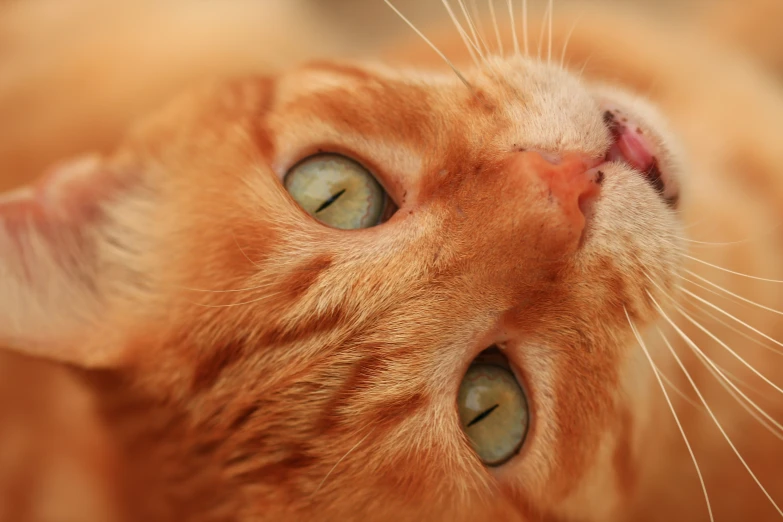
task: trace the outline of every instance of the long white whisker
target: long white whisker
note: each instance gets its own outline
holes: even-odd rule
[[[685,230],[693,228],[705,222],[707,220],[703,218],[699,220],[698,220],[687,225],[682,228],[685,229]]]
[[[466,46],[473,61],[477,68],[482,68],[479,62],[479,58],[483,59],[484,58],[474,41],[470,38],[452,9],[448,0],[442,0],[442,3],[446,9],[455,27]]]
[[[684,400],[689,404],[695,408],[702,411],[704,410],[702,406],[694,401],[690,398],[671,381],[662,371],[657,365],[653,364],[653,369],[658,372],[662,380],[677,394]]]
[[[523,18],[523,30],[524,46],[525,56],[529,56],[528,29],[528,4],[527,0],[522,0],[523,4],[523,10],[522,14]]]
[[[739,299],[735,298],[708,287],[681,275],[680,278],[681,280],[701,289],[708,293],[717,297],[731,301],[740,305],[744,307],[751,308],[751,306],[743,302]],[[677,285],[681,287],[683,285]]]
[[[706,334],[721,346],[728,351],[731,355],[752,372],[769,385],[783,395],[783,390],[746,361],[734,350],[689,315],[679,306],[678,310],[683,317]],[[655,303],[654,298],[648,293]]]
[[[710,319],[719,323],[726,328],[732,331],[747,340],[767,350],[778,352],[777,350],[767,345],[758,339],[730,324],[724,319],[711,312],[705,307],[697,303],[688,302],[683,304],[689,304],[697,309],[698,313],[702,314]]]
[[[473,16],[469,13],[465,4],[464,0],[457,0],[471,33],[477,50],[482,59],[486,62],[486,55],[484,51],[490,52],[483,37],[477,26]],[[471,0],[474,15],[475,13],[475,0]]]
[[[383,0],[407,25],[433,49],[445,62],[449,66],[464,85],[473,92],[474,89],[472,85],[456,67],[435,44],[428,39],[415,25],[396,8],[390,0]]]
[[[469,0],[471,9],[471,17],[478,33],[478,37],[482,45],[486,50],[485,56],[491,56],[493,53],[487,41],[488,38],[485,37],[486,33],[483,22],[476,3],[478,0]]]
[[[548,41],[547,64],[551,63],[552,51],[553,27],[553,11],[554,7],[553,4],[553,0],[549,0],[548,7],[547,9],[549,14],[548,19]]]
[[[708,358],[712,367],[720,371],[721,375],[742,386],[746,389],[756,394],[760,397],[766,397],[766,394],[757,387],[738,377],[735,374]],[[675,303],[675,307],[683,316],[688,315],[688,311]],[[708,357],[705,353],[704,357]]]
[[[546,33],[545,24],[549,16],[550,11],[551,3],[548,2],[546,12],[545,10],[544,17],[542,20],[541,27],[539,32],[539,36],[537,56],[540,61],[542,58],[542,53],[543,47],[544,37]]]
[[[469,13],[465,4],[464,0],[457,0],[459,6],[461,10],[472,36],[472,40],[477,47],[478,47],[479,40],[477,32],[473,22],[473,20]]]
[[[683,292],[713,309],[737,322],[755,333],[781,347],[783,347],[783,343],[771,337],[736,317],[730,313],[684,288],[680,287]],[[781,352],[763,344],[761,345],[782,356],[783,352]]]
[[[561,69],[565,68],[565,59],[568,45],[573,34],[579,21],[579,18],[577,18],[572,25],[565,39],[562,50],[561,54],[560,65]]]
[[[497,41],[499,51],[499,55],[502,57],[505,55],[504,48],[501,36],[494,5],[494,0],[488,0],[488,4],[491,15],[493,25]]]
[[[686,269],[685,271],[692,276],[723,292],[744,302],[779,315],[783,315],[782,311],[771,308],[751,300],[743,297],[724,288],[706,279],[691,271]],[[682,278],[686,281],[688,279]]]
[[[759,235],[741,240],[724,242],[714,242],[694,240],[689,238],[682,238],[674,235],[676,239],[699,245],[704,246],[726,246],[746,243],[767,237],[780,229],[781,225],[780,223],[773,228]],[[688,226],[693,226],[699,222]]]
[[[739,403],[742,408],[776,437],[783,440],[783,426],[753,401],[726,377],[725,371],[708,358],[701,349],[687,342],[688,345],[694,352],[720,385]],[[671,352],[673,348],[659,327],[658,332]],[[754,409],[749,408],[749,404]]]
[[[647,277],[674,305],[677,310],[683,317],[705,333],[724,348],[744,365],[765,382],[783,394],[783,390],[773,383],[759,372],[743,359],[738,354],[711,332],[694,319],[670,296],[651,278]],[[709,361],[712,366],[723,375],[727,374],[734,380],[754,391],[761,393],[753,387],[714,363],[702,352],[694,345],[694,347],[705,359]],[[649,291],[647,293],[656,305],[659,306]],[[675,326],[675,329],[679,330],[679,328]]]
[[[750,384],[737,376],[725,368],[713,362],[714,367],[721,371],[722,375],[723,375],[733,382],[756,394],[762,398],[766,398],[766,395],[760,389],[755,386]]]
[[[624,306],[624,311],[629,324],[637,341],[642,349],[651,366],[668,405],[671,411],[696,469],[703,492],[709,513],[710,521],[714,522],[712,509],[707,491],[706,485],[703,478],[702,473],[695,456],[684,429],[678,417],[658,371],[648,350],[643,340]]]
[[[747,274],[740,272],[735,271],[707,262],[695,257],[688,255],[683,256],[692,260],[702,264],[719,270],[724,272],[743,277],[750,279],[767,282],[778,283],[783,283],[783,280],[773,279],[760,277]]]
[[[670,350],[677,363],[685,374],[713,421],[738,458],[752,478],[781,516],[783,516],[783,512],[781,510],[753,472],[728,435],[709,406],[682,362],[674,350]],[[662,315],[692,347],[692,342],[674,323],[665,313],[661,307],[655,302],[656,306]]]
[[[696,321],[677,303],[675,299],[671,296],[645,272],[647,278],[674,306],[680,314],[716,341],[742,363],[763,380],[777,389],[777,386],[760,374],[750,365],[735,352],[713,334]],[[737,377],[727,370],[715,364],[704,354],[702,354],[710,363],[713,367],[720,371],[722,375],[727,375],[737,382],[743,385],[749,389],[763,396],[763,393],[754,387]],[[648,290],[647,293],[656,305],[658,304]]]
[[[514,12],[512,2],[512,0],[507,0],[507,2],[510,18],[515,55],[516,56],[520,55],[519,41],[517,36],[516,25],[514,17]]]
[[[578,78],[580,78],[581,79],[589,63],[593,56],[592,52],[585,60],[578,74]]]

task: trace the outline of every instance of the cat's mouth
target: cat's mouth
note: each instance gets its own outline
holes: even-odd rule
[[[606,161],[623,162],[640,172],[645,179],[661,196],[667,204],[673,208],[677,207],[679,199],[679,191],[670,174],[661,168],[659,155],[649,136],[651,131],[640,124],[624,111],[615,105],[607,104],[603,107],[603,119],[613,138],[613,143],[606,155]]]

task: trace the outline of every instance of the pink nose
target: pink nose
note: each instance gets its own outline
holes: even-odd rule
[[[598,196],[603,179],[603,172],[597,167],[604,162],[603,158],[594,158],[582,153],[566,153],[558,155],[531,151],[525,151],[517,155],[512,162],[512,168],[532,175],[543,183],[547,196],[559,205],[568,224],[572,227],[581,230],[585,223],[585,218],[589,215],[592,201]]]

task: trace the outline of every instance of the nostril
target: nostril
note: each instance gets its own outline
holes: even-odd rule
[[[588,190],[581,194],[578,201],[579,209],[587,220],[592,216],[593,208],[593,204],[599,194],[605,178],[605,175],[603,171],[600,167],[594,167],[585,173],[594,186],[594,190]]]

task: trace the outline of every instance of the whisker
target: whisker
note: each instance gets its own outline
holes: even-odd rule
[[[712,313],[703,306],[697,303],[683,303],[685,304],[689,304],[696,308],[697,312],[710,319],[719,323],[726,328],[739,335],[745,339],[767,350],[777,352],[775,353],[780,353],[779,351],[767,345],[763,342],[738,328],[731,325],[724,319]]]
[[[516,25],[514,17],[514,12],[512,2],[512,0],[507,0],[507,2],[510,18],[512,33],[515,55],[516,56],[520,55],[519,41],[517,36]]]
[[[771,235],[781,228],[782,224],[778,224],[773,228],[759,235],[741,240],[724,242],[712,242],[695,240],[688,238],[684,238],[673,236],[677,239],[698,245],[709,246],[724,246],[741,244],[751,242]],[[691,224],[688,228],[695,225]]]
[[[694,401],[689,397],[672,382],[662,371],[658,366],[653,363],[653,367],[654,371],[658,372],[662,380],[676,393],[684,400],[689,404],[695,408],[699,410],[704,411],[703,407],[699,404]]]
[[[581,79],[589,63],[593,56],[592,52],[585,60],[578,74],[578,78],[580,78]]]
[[[711,361],[714,366],[722,372],[722,374],[735,383],[743,387],[747,390],[757,395],[761,398],[767,398],[767,394],[757,387],[740,378],[730,371],[720,365]],[[703,308],[698,308],[698,304],[690,303],[697,307],[697,313],[701,313],[701,318],[703,321],[705,316],[714,320],[728,327],[729,325]],[[683,306],[681,310],[678,305],[674,305],[678,308],[678,311],[684,310],[688,313],[694,313]],[[746,335],[742,336],[759,344],[760,342]],[[738,332],[738,333],[742,334],[745,332]]]
[[[541,28],[539,32],[539,37],[537,55],[539,60],[543,59],[542,58],[543,45],[544,37],[546,33],[545,27],[546,27],[545,23],[550,15],[551,0],[547,5],[547,9],[545,10],[544,17],[541,24]]]
[[[676,309],[683,317],[705,333],[729,352],[745,366],[765,382],[783,394],[781,389],[759,372],[743,359],[738,354],[711,332],[696,321],[661,288],[652,279],[647,276],[659,289],[665,296],[673,302]],[[751,386],[721,367],[716,364],[694,344],[692,347],[700,353],[698,354],[706,359],[713,368],[724,376],[728,374],[732,379],[761,394],[758,390]],[[661,308],[648,290],[648,295],[659,309]],[[676,325],[672,325],[679,333],[680,329]],[[740,394],[741,392],[735,387]]]
[[[781,510],[753,472],[728,435],[709,406],[682,362],[674,349],[669,350],[684,373],[715,424],[742,464],[755,482],[781,516],[783,516],[783,512]],[[685,334],[674,323],[656,302],[656,306],[664,318],[675,328],[682,338],[692,346],[694,345]]]
[[[475,43],[479,49],[481,57],[486,61],[486,52],[491,52],[484,38],[481,30],[478,26],[478,16],[477,16],[475,0],[471,0],[472,14],[468,12],[466,5],[464,0],[458,0],[462,12],[467,22]]]
[[[493,52],[488,43],[488,36],[487,38],[483,20],[483,17],[479,11],[477,4],[477,0],[470,0],[471,15],[478,32],[479,39],[486,50],[486,56],[492,56]]]
[[[783,348],[783,343],[762,332],[719,307],[684,288],[680,287],[683,292],[695,299],[726,316],[737,322],[748,329],[779,346]],[[772,348],[762,344],[763,346],[780,355],[783,355],[783,352]]]
[[[474,25],[472,16],[468,12],[464,0],[457,0],[459,6],[466,21],[471,33],[473,38],[473,42],[477,45],[479,42],[479,40],[476,29]]]
[[[697,355],[699,359],[716,380],[740,405],[743,409],[769,431],[778,439],[783,440],[783,426],[772,417],[754,402],[726,377],[723,370],[706,356],[701,349],[686,342]],[[658,327],[658,332],[671,352],[674,350],[669,341]],[[747,404],[750,404],[755,411],[749,408]]]
[[[523,6],[522,17],[523,15],[523,30],[524,46],[525,56],[529,56],[528,41],[528,0],[522,0]]]
[[[442,4],[446,7],[447,12],[470,54],[473,61],[477,68],[481,68],[479,61],[479,57],[483,60],[484,58],[474,41],[469,36],[463,27],[453,10],[448,0],[442,0]]]
[[[707,221],[706,218],[703,218],[684,226],[683,229],[685,230],[693,228]]]
[[[329,471],[322,481],[319,484],[312,494],[311,497],[315,496],[320,489],[332,473],[343,460],[351,453],[362,443],[363,443],[372,432],[372,428],[368,433],[346,452],[335,464]]]
[[[737,299],[701,284],[688,278],[684,276],[680,275],[681,280],[699,288],[710,294],[720,298],[725,299],[740,305],[744,307],[751,308],[751,306]],[[678,285],[678,287],[682,288],[682,285]]]
[[[783,312],[766,306],[751,300],[743,297],[724,288],[708,280],[689,270],[685,269],[685,272],[698,279],[719,290],[744,302],[779,315],[783,315]]]
[[[670,295],[645,272],[647,278],[674,306],[680,314],[706,333],[717,342],[730,352],[735,358],[739,358],[741,362],[747,366],[763,380],[775,387],[775,385],[768,381],[753,368],[749,365],[737,354],[721,341],[713,334],[707,330],[696,321],[693,320],[671,295]],[[723,373],[727,375],[740,384],[762,396],[765,395],[753,386],[745,382],[727,370],[719,366],[710,360],[710,364]],[[647,293],[656,305],[658,304],[648,290]]]
[[[553,25],[553,8],[554,10],[553,0],[549,0],[547,9],[549,14],[548,19],[548,41],[547,64],[551,63],[552,51]]]
[[[704,265],[717,269],[724,272],[743,277],[750,279],[766,282],[777,283],[783,283],[783,280],[773,279],[760,277],[747,274],[740,272],[735,271],[710,263],[700,259],[689,255],[682,254],[687,258],[697,262]]]
[[[725,368],[719,365],[713,361],[711,361],[716,369],[720,370],[724,376],[733,382],[743,387],[747,390],[756,394],[761,398],[766,399],[767,397],[765,393],[755,386],[752,385],[736,376],[736,375]]]
[[[470,82],[465,77],[437,46],[426,37],[415,25],[396,8],[390,0],[383,0],[413,31],[427,43],[430,48],[438,54],[453,71],[466,87],[472,91],[475,90]]]
[[[565,59],[568,45],[573,34],[579,21],[579,18],[577,18],[572,25],[565,39],[561,54],[560,65],[561,69],[565,69]]]
[[[497,41],[499,51],[499,55],[502,57],[505,55],[504,48],[501,36],[494,5],[494,0],[488,0],[488,4]]]
[[[660,375],[648,350],[644,342],[635,325],[631,319],[625,306],[624,311],[629,324],[636,339],[643,351],[652,368],[667,403],[672,413],[695,467],[702,489],[709,514],[710,521],[714,522],[714,519],[711,505],[702,473],[696,458],[686,434],[664,385]]]
[[[730,347],[688,314],[679,306],[678,310],[682,316],[724,348],[736,359],[743,365],[769,385],[783,395],[783,390],[741,357],[737,352]]]

